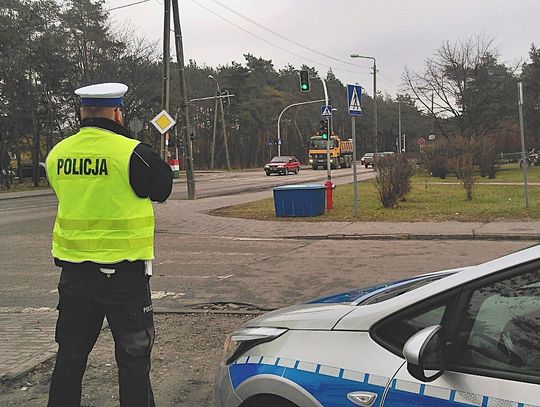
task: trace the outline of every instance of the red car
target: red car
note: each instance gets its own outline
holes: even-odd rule
[[[286,175],[290,173],[298,174],[300,170],[300,162],[293,156],[274,156],[271,161],[264,166],[265,171],[267,176],[273,173]]]

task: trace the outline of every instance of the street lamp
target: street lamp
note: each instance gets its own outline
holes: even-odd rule
[[[375,152],[378,152],[378,138],[377,117],[377,108],[376,95],[377,91],[376,82],[376,71],[377,73],[376,64],[376,58],[369,56],[364,56],[357,54],[351,54],[350,57],[352,58],[356,58],[369,59],[373,60],[373,94],[374,108],[373,112],[374,130]]]
[[[338,109],[336,108],[332,108],[332,116],[329,118],[331,119],[330,122],[331,129],[330,130],[330,137],[328,138],[331,138],[334,133],[334,127],[333,123],[334,121],[333,112],[338,111]]]
[[[216,82],[217,90],[218,94],[220,92],[220,88],[219,83],[217,79],[211,75],[208,75],[208,79],[209,78],[215,81]]]

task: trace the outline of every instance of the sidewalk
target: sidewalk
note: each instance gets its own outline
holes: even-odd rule
[[[475,222],[443,222],[394,223],[380,222],[318,222],[316,229],[313,222],[297,221],[261,221],[210,216],[208,212],[217,208],[265,198],[272,196],[272,191],[266,191],[199,199],[194,201],[182,200],[155,205],[157,233],[183,234],[236,237],[242,239],[258,239],[268,236],[278,236],[293,239],[396,239],[426,240],[431,239],[448,240],[453,239],[516,240],[539,241],[540,221],[514,222],[493,222],[489,223]],[[23,312],[0,308],[0,327],[3,339],[0,343],[0,381],[11,380],[24,375],[34,367],[51,357],[55,354],[54,330],[57,311],[51,309]],[[52,194],[50,190],[21,192],[0,194],[0,200],[33,195],[43,195]]]

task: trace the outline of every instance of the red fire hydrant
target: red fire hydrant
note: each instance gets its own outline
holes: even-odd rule
[[[326,208],[327,210],[331,210],[333,206],[333,202],[332,191],[335,187],[335,185],[332,181],[328,180],[325,184],[326,190]]]

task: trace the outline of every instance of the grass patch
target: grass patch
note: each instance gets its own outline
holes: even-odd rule
[[[496,174],[496,179],[490,179],[487,177],[483,177],[477,176],[476,182],[481,183],[515,182],[523,183],[523,171],[516,162],[512,164],[506,164],[500,167]],[[528,168],[528,182],[533,183],[540,183],[540,166],[533,166]],[[452,174],[443,179],[437,177],[425,176],[427,182],[434,182],[453,183],[460,182],[454,174]]]
[[[453,177],[446,180],[418,175],[413,177],[411,191],[407,196],[407,201],[400,203],[398,209],[384,209],[379,200],[377,188],[374,180],[358,183],[359,201],[359,215],[356,219],[354,215],[353,184],[339,185],[334,191],[334,208],[328,213],[315,217],[287,218],[276,218],[272,198],[214,210],[213,215],[263,220],[310,221],[316,222],[325,221],[381,221],[404,222],[430,221],[434,222],[453,221],[480,221],[484,222],[506,220],[536,220],[540,218],[540,186],[529,186],[529,209],[524,208],[524,189],[522,185],[497,185],[502,182],[522,182],[522,173],[517,165],[500,171],[496,179],[479,178],[477,182],[486,182],[486,185],[475,185],[473,199],[470,203],[465,200],[465,191],[458,179]],[[540,182],[540,167],[532,167],[529,172],[529,182]]]

